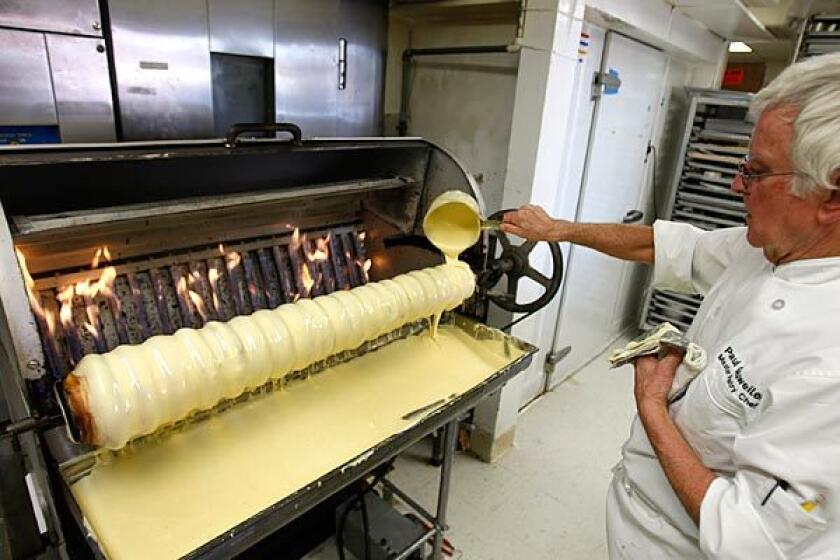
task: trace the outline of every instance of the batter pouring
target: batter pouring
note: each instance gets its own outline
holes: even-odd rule
[[[423,226],[426,236],[444,255],[446,263],[458,262],[458,256],[478,241],[480,235],[481,223],[479,208],[474,198],[461,191],[453,190],[439,195],[432,203],[424,219]],[[432,338],[436,336],[437,330],[442,312],[438,311],[433,318],[430,331]]]
[[[474,199],[462,191],[446,191],[436,198],[431,205],[424,219],[423,226],[424,232],[427,237],[444,255],[447,262],[457,261],[459,255],[478,241],[480,234],[481,223],[479,207]]]

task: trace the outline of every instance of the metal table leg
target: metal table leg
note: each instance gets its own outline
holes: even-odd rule
[[[443,530],[447,528],[446,521],[446,512],[448,504],[452,465],[456,448],[456,442],[459,425],[459,421],[456,419],[446,425],[445,428],[443,450],[443,459],[441,467],[440,481],[438,495],[436,518],[440,529],[435,533],[432,559],[439,560],[443,559],[442,550],[444,537]]]

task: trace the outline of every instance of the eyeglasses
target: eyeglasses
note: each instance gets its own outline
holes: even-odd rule
[[[799,174],[797,171],[770,173],[764,173],[758,174],[749,172],[748,165],[750,161],[749,155],[743,159],[739,165],[737,173],[741,178],[741,179],[747,193],[753,185],[762,179],[769,177],[780,176],[794,176]]]

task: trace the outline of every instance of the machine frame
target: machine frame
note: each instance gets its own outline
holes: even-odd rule
[[[250,154],[265,161],[289,159],[290,166],[279,167],[277,184],[284,189],[283,199],[288,201],[325,194],[306,185],[317,181],[294,185],[298,176],[319,176],[319,171],[307,166],[343,157],[391,175],[404,169],[413,175],[415,213],[406,215],[397,228],[408,237],[420,234],[418,216],[437,195],[454,187],[475,197],[483,213],[484,204],[475,181],[449,152],[420,138],[319,139],[300,141],[298,136],[291,142],[272,139],[246,140],[225,147],[225,140],[173,141],[112,144],[0,147],[0,177],[6,177],[6,187],[0,186],[0,326],[0,386],[9,415],[10,426],[32,426],[13,432],[31,479],[29,490],[34,515],[47,542],[42,558],[68,557],[62,525],[70,521],[56,507],[57,499],[65,503],[83,534],[85,524],[66,486],[57,474],[62,463],[91,451],[70,442],[62,425],[43,432],[45,418],[37,413],[41,407],[30,399],[49,376],[36,318],[30,309],[27,288],[15,251],[16,237],[48,232],[61,235],[63,228],[91,227],[60,215],[37,223],[34,230],[23,233],[19,214],[45,214],[37,211],[39,202],[18,182],[42,180],[46,171],[88,166],[95,183],[101,166],[128,164],[144,170],[163,161],[174,170],[165,176],[158,166],[157,175],[178,184],[177,175],[185,171],[176,163],[181,156],[227,166],[221,158]],[[420,547],[430,536],[435,538],[435,557],[440,559],[455,441],[460,417],[527,367],[536,348],[460,316],[454,319],[469,328],[486,329],[523,350],[525,354],[472,390],[431,411],[410,429],[389,439],[191,553],[188,559],[230,558],[294,520],[331,495],[363,477],[422,438],[445,426],[441,481],[436,515],[418,510],[433,526],[413,547]],[[98,200],[94,185],[89,193],[79,193],[79,210],[100,210],[100,224],[118,223],[130,217],[119,209],[143,196],[163,207],[171,201],[129,191],[106,193]],[[385,276],[428,265],[416,259],[416,250],[397,243],[387,248],[394,259]],[[41,189],[46,197],[54,196],[58,209],[72,215],[76,202],[61,191],[61,177],[55,174],[56,182]],[[237,184],[225,193],[215,192],[211,185],[203,193],[201,184],[185,189],[184,196],[234,194],[244,192]],[[485,236],[472,260],[485,265]],[[91,537],[87,541],[96,557],[105,557]],[[341,178],[327,178],[342,190]],[[383,213],[392,212],[383,198]],[[234,159],[228,160],[235,178]],[[181,210],[199,211],[198,206]]]

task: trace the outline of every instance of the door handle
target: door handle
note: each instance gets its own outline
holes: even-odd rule
[[[634,209],[628,211],[621,220],[623,224],[631,224],[636,223],[642,220],[644,216],[643,212],[639,210]]]

